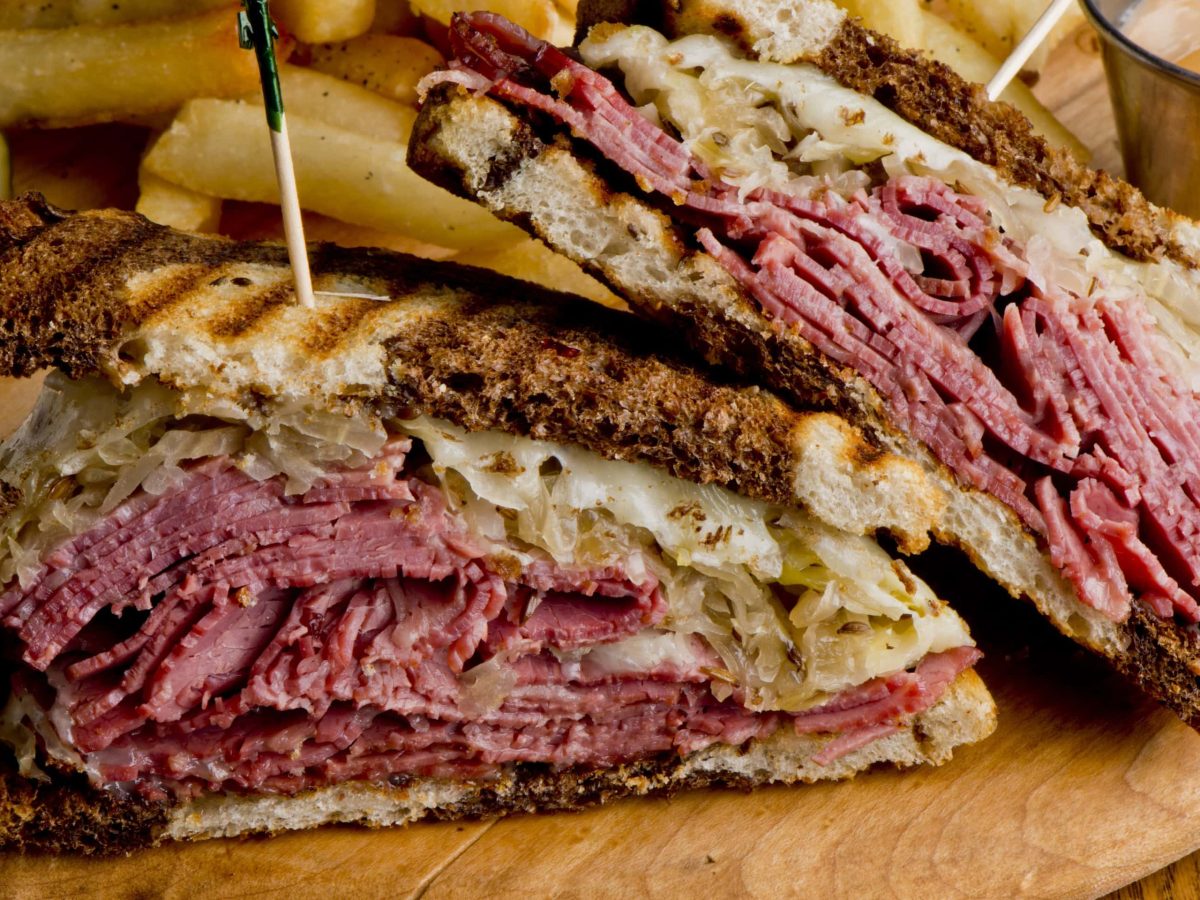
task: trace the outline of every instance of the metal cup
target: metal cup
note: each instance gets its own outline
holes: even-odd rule
[[[1195,218],[1200,218],[1200,76],[1162,59],[1129,39],[1118,30],[1117,23],[1139,0],[1082,0],[1085,11],[1100,34],[1104,61],[1127,176],[1154,203],[1167,206]]]

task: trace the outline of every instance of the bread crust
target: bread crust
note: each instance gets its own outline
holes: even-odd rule
[[[17,775],[14,762],[6,753],[0,752],[0,848],[25,853],[70,853],[85,855],[117,853],[152,845],[167,822],[168,806],[147,802],[131,795],[122,795],[92,787],[81,774],[54,771],[52,780],[34,780]]]
[[[1175,712],[1193,729],[1200,730],[1200,635],[1195,628],[1160,618],[1143,606],[1135,604],[1125,628],[1131,639],[1127,651],[1113,660],[1116,669],[1135,683],[1141,686]]]

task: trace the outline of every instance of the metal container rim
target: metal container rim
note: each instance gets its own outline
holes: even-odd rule
[[[1200,90],[1200,74],[1188,70],[1160,57],[1132,41],[1118,30],[1105,14],[1098,9],[1095,0],[1080,0],[1085,12],[1103,38],[1116,44],[1140,62],[1150,67]]]

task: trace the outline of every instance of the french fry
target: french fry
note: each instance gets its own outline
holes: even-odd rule
[[[438,260],[443,260],[454,256],[456,251],[430,244],[400,234],[345,222],[310,211],[302,211],[306,240],[317,242],[330,242],[346,247],[382,248]],[[238,240],[251,241],[283,241],[285,237],[281,209],[266,204],[229,202],[225,204],[222,214],[221,229],[224,234]]]
[[[0,0],[0,29],[51,28],[63,28],[81,25],[113,25],[146,20],[190,16],[220,7],[234,9],[237,5],[229,0],[116,0]]]
[[[375,17],[371,26],[371,32],[399,35],[418,35],[421,30],[421,21],[419,16],[412,8],[407,0],[376,0]]]
[[[445,259],[454,255],[454,251],[391,232],[345,222],[317,214],[306,214],[304,218],[306,238],[313,241],[328,241],[342,246],[383,248],[434,259]]]
[[[372,33],[347,41],[313,46],[310,64],[311,68],[359,85],[393,100],[412,105],[417,103],[417,82],[444,61],[438,51],[428,44],[416,38]]]
[[[416,108],[391,101],[374,92],[321,72],[286,64],[279,67],[281,86],[287,113],[318,120],[333,126],[381,140],[403,143],[407,141],[417,114]],[[262,92],[256,89],[242,99],[259,106],[263,104]]]
[[[1046,0],[989,0],[985,3],[977,0],[938,0],[933,9],[959,28],[967,32],[992,55],[1001,60],[1007,57],[1014,47],[1040,16],[1047,6]],[[1060,19],[1051,33],[1025,64],[1024,71],[1037,73],[1044,66],[1054,46],[1083,22],[1083,13],[1076,5]]]
[[[925,38],[924,46],[934,58],[943,62],[970,81],[985,83],[994,75],[1001,62],[991,55],[976,41],[936,15],[926,10],[920,10]],[[1082,161],[1088,158],[1087,148],[1049,112],[1035,97],[1029,87],[1018,79],[1014,79],[1001,95],[1000,99],[1013,105],[1026,115],[1035,129],[1053,144],[1067,148]]]
[[[11,161],[8,146],[2,135],[0,135],[0,200],[11,199],[12,195],[12,182]]]
[[[51,204],[67,210],[78,210],[108,207],[130,208],[137,199],[137,167],[146,142],[146,134],[138,128],[109,124],[80,129],[58,130],[21,129],[7,134],[11,156],[12,190],[15,197],[32,190],[43,194]]]
[[[578,4],[578,0],[554,0],[556,5],[564,15],[573,21],[576,17]]]
[[[54,30],[0,31],[0,45],[3,49],[3,86],[0,90],[0,127],[17,124],[55,126],[103,122],[177,107],[193,96],[225,97],[242,95],[259,83],[254,55],[240,49],[230,9],[222,9],[183,20],[105,27],[88,25]]]
[[[368,32],[375,15],[376,0],[275,0],[271,5],[272,16],[291,34],[305,43],[321,43],[346,40]]]
[[[448,248],[494,247],[513,242],[523,234],[514,226],[499,221],[477,205],[453,196],[416,175],[405,164],[406,147],[403,143],[379,140],[298,115],[289,115],[288,122],[300,199],[305,208],[346,221],[399,233]],[[147,171],[198,192],[230,199],[260,202],[279,201],[267,129],[263,126],[262,109],[236,101],[201,99],[187,102],[170,128],[157,141],[143,160]]]
[[[868,28],[889,35],[905,47],[921,48],[925,46],[923,33],[924,19],[921,6],[918,0],[835,0],[835,2],[853,16],[859,17]]]
[[[574,18],[568,15],[552,0],[410,0],[413,10],[448,25],[451,14],[457,11],[487,10],[498,13],[518,24],[538,37],[558,45],[569,45],[572,41],[574,30]]]
[[[218,230],[223,202],[218,198],[192,191],[167,181],[143,169],[139,173],[140,194],[136,206],[137,211],[152,221],[181,230],[197,232],[214,232]]]
[[[489,250],[469,249],[453,257],[456,262],[488,268],[504,274],[534,282],[553,289],[578,294],[608,307],[628,311],[628,306],[602,284],[569,259],[554,252],[539,240],[526,239],[507,247]]]

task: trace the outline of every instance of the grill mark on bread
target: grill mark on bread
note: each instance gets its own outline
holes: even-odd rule
[[[212,267],[199,263],[183,265],[165,275],[152,279],[130,301],[130,314],[134,319],[145,321],[178,306],[182,306],[205,287],[213,285],[214,273]]]
[[[240,293],[233,299],[232,306],[207,323],[207,330],[216,337],[231,338],[242,336],[259,327],[278,309],[295,302],[294,284],[288,279],[258,290],[247,290],[245,294]]]
[[[331,355],[340,347],[350,341],[359,327],[388,306],[388,301],[379,301],[356,298],[339,299],[299,336],[301,346],[310,353],[325,356]]]

